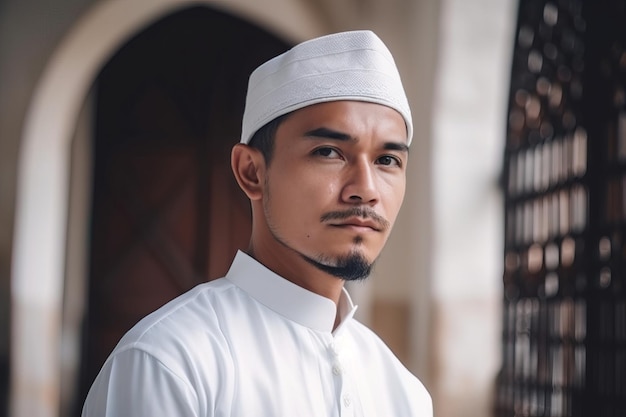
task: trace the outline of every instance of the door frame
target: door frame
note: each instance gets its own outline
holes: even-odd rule
[[[81,188],[82,195],[77,195],[70,182],[71,148],[81,110],[89,102],[88,94],[100,70],[112,55],[134,35],[157,20],[180,9],[204,4],[225,11],[271,31],[286,40],[293,43],[328,32],[321,19],[298,2],[287,0],[108,0],[96,5],[76,23],[51,56],[32,95],[22,132],[21,151],[19,156],[11,286],[11,384],[10,403],[12,417],[57,417],[61,408],[61,383],[64,367],[76,360],[79,353],[61,334],[78,334],[80,323],[63,321],[64,290],[67,272],[73,266],[68,264],[84,265],[86,253],[68,258],[68,239],[82,234],[73,233],[74,229],[84,230],[87,218],[68,216],[71,195],[84,205],[89,200],[91,185]],[[272,12],[281,9],[281,15]]]

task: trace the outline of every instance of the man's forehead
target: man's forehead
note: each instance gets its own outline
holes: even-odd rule
[[[331,140],[342,142],[358,142],[362,136],[376,136],[382,148],[386,142],[390,143],[389,149],[403,150],[408,147],[405,122],[401,115],[394,110],[384,106],[370,103],[354,101],[335,101],[337,102],[320,103],[297,110],[285,116],[281,124],[289,126],[278,130],[291,129],[290,135],[306,139]]]
[[[288,115],[302,122],[304,128],[311,130],[320,129],[334,132],[333,134],[337,135],[345,131],[345,134],[350,134],[350,129],[354,122],[361,119],[377,128],[382,128],[389,131],[395,130],[398,131],[397,137],[406,141],[406,125],[402,115],[395,110],[386,106],[373,103],[351,100],[340,100],[323,103],[319,103],[296,110]]]

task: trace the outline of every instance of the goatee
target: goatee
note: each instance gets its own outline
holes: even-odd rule
[[[317,260],[306,256],[302,256],[305,260],[313,265],[320,270],[338,278],[348,281],[357,281],[365,279],[370,275],[373,265],[373,263],[369,263],[362,254],[354,252],[346,256],[337,258],[336,261],[331,264],[328,260],[321,257]]]

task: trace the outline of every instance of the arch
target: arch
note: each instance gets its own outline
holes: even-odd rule
[[[19,164],[11,289],[12,314],[11,405],[13,417],[56,416],[59,410],[60,338],[63,296],[69,187],[70,144],[80,111],[100,69],[115,51],[137,32],[167,14],[179,9],[202,4],[218,8],[269,29],[287,40],[295,41],[323,34],[325,29],[301,3],[284,0],[250,1],[246,0],[112,0],[97,5],[75,25],[51,57],[34,92],[25,120]],[[281,9],[280,16],[272,11]]]

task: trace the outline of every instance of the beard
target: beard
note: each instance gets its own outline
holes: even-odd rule
[[[270,199],[270,189],[267,175],[266,175],[264,186],[267,199],[264,200],[263,207],[265,217],[269,231],[274,239],[283,246],[296,253],[306,261],[320,270],[330,275],[346,281],[358,281],[366,279],[370,274],[375,262],[369,262],[362,253],[355,248],[347,255],[332,257],[324,254],[320,254],[313,258],[297,250],[281,237],[273,221],[269,204]],[[346,218],[350,215],[359,215],[363,217],[372,217],[379,223],[381,228],[389,228],[389,223],[384,219],[363,209],[354,209],[345,213],[330,213],[323,217],[322,221],[331,219]],[[356,237],[353,243],[357,246],[362,244],[362,237]]]
[[[321,256],[316,259],[308,257],[300,253],[301,256],[308,262],[320,270],[328,274],[346,281],[358,281],[366,279],[370,274],[373,267],[373,263],[368,262],[362,254],[355,251],[346,256],[338,257],[332,262],[325,257]]]
[[[370,274],[375,262],[369,262],[363,254],[356,248],[346,255],[331,256],[323,254],[319,254],[316,256],[310,256],[298,250],[282,238],[271,222],[268,222],[268,229],[274,240],[286,248],[292,251],[306,261],[321,271],[345,281],[358,281],[366,279]],[[353,240],[356,247],[362,243],[362,238],[358,237]]]

